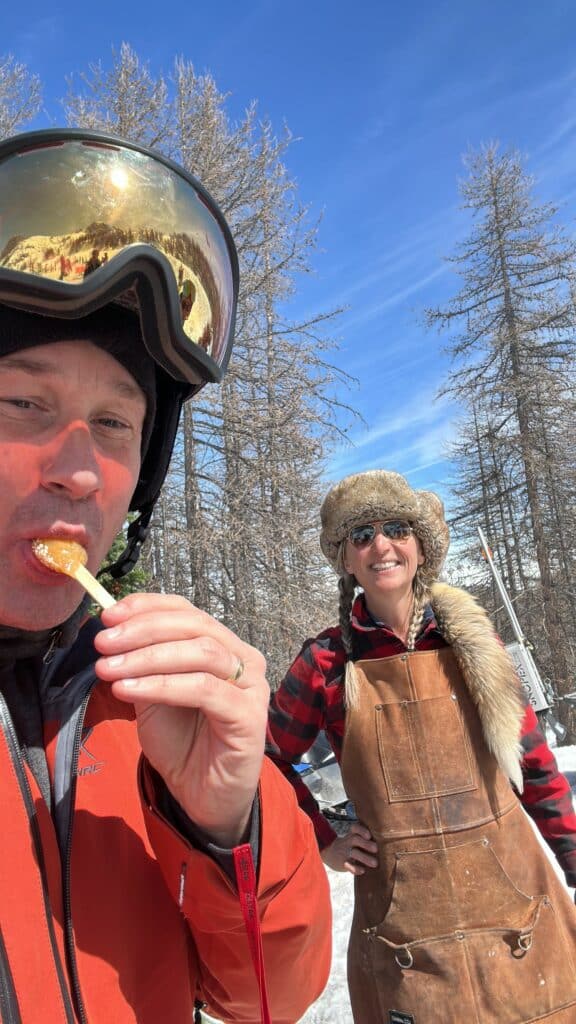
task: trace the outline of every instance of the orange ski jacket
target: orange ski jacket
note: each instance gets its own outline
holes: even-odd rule
[[[195,997],[205,1000],[210,1014],[227,1022],[257,1024],[261,1021],[259,989],[238,894],[228,875],[211,857],[186,841],[160,813],[152,772],[140,753],[132,707],[114,700],[108,686],[97,681],[91,667],[74,677],[81,698],[65,721],[54,719],[46,724],[46,751],[56,813],[50,814],[30,769],[24,763],[5,701],[0,696],[0,803],[4,825],[0,850],[0,1018],[3,1024],[136,1024],[190,1024]],[[292,789],[270,762],[265,761],[260,784],[260,851],[257,884],[257,903],[262,933],[265,977],[273,1024],[293,1024],[321,992],[328,978],[330,952],[330,911],[327,881],[309,819],[298,809]]]

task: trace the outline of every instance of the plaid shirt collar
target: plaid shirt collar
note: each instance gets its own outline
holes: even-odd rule
[[[364,594],[362,591],[356,598],[353,605],[351,616],[351,621],[353,628],[362,632],[366,632],[374,630],[382,630],[391,635],[395,635],[385,623],[381,622],[374,618],[367,607]],[[420,634],[430,629],[437,628],[437,624],[432,607],[429,603],[424,612]]]

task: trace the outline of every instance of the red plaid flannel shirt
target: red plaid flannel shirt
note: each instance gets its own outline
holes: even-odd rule
[[[292,766],[310,747],[321,730],[325,731],[336,757],[340,761],[345,722],[343,673],[346,657],[341,641],[340,627],[326,629],[314,639],[307,641],[271,700],[269,722],[270,741],[267,752],[295,788],[300,806],[312,819],[320,848],[329,845],[336,836],[307,787]],[[522,767],[524,786],[521,802],[554,852],[570,886],[576,886],[576,819],[568,780],[559,771],[554,757],[546,742],[532,707],[527,706],[521,734],[521,742],[524,752]],[[374,623],[360,594],[353,605],[354,660],[386,658],[406,651],[402,641],[384,626]],[[438,629],[433,613],[429,607],[416,643],[416,650],[438,649],[446,645]]]

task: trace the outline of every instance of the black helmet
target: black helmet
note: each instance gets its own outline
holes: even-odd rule
[[[174,445],[182,404],[208,382],[220,382],[231,355],[238,289],[238,260],[231,233],[216,203],[196,179],[163,155],[114,136],[75,129],[57,129],[17,135],[0,143],[0,304],[40,315],[69,320],[84,317],[115,301],[138,311],[143,344],[157,365],[156,410],[150,438],[130,508],[141,513],[129,529],[129,549],[113,569],[120,576],[134,565],[166,473]]]

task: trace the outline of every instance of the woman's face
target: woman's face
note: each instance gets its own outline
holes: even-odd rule
[[[392,540],[386,537],[379,528],[381,522],[370,524],[377,527],[373,541],[356,547],[348,538],[345,543],[344,558],[344,567],[349,574],[353,574],[369,600],[384,597],[402,597],[412,589],[412,585],[418,566],[423,564],[424,558],[420,542],[413,533],[405,540]]]

